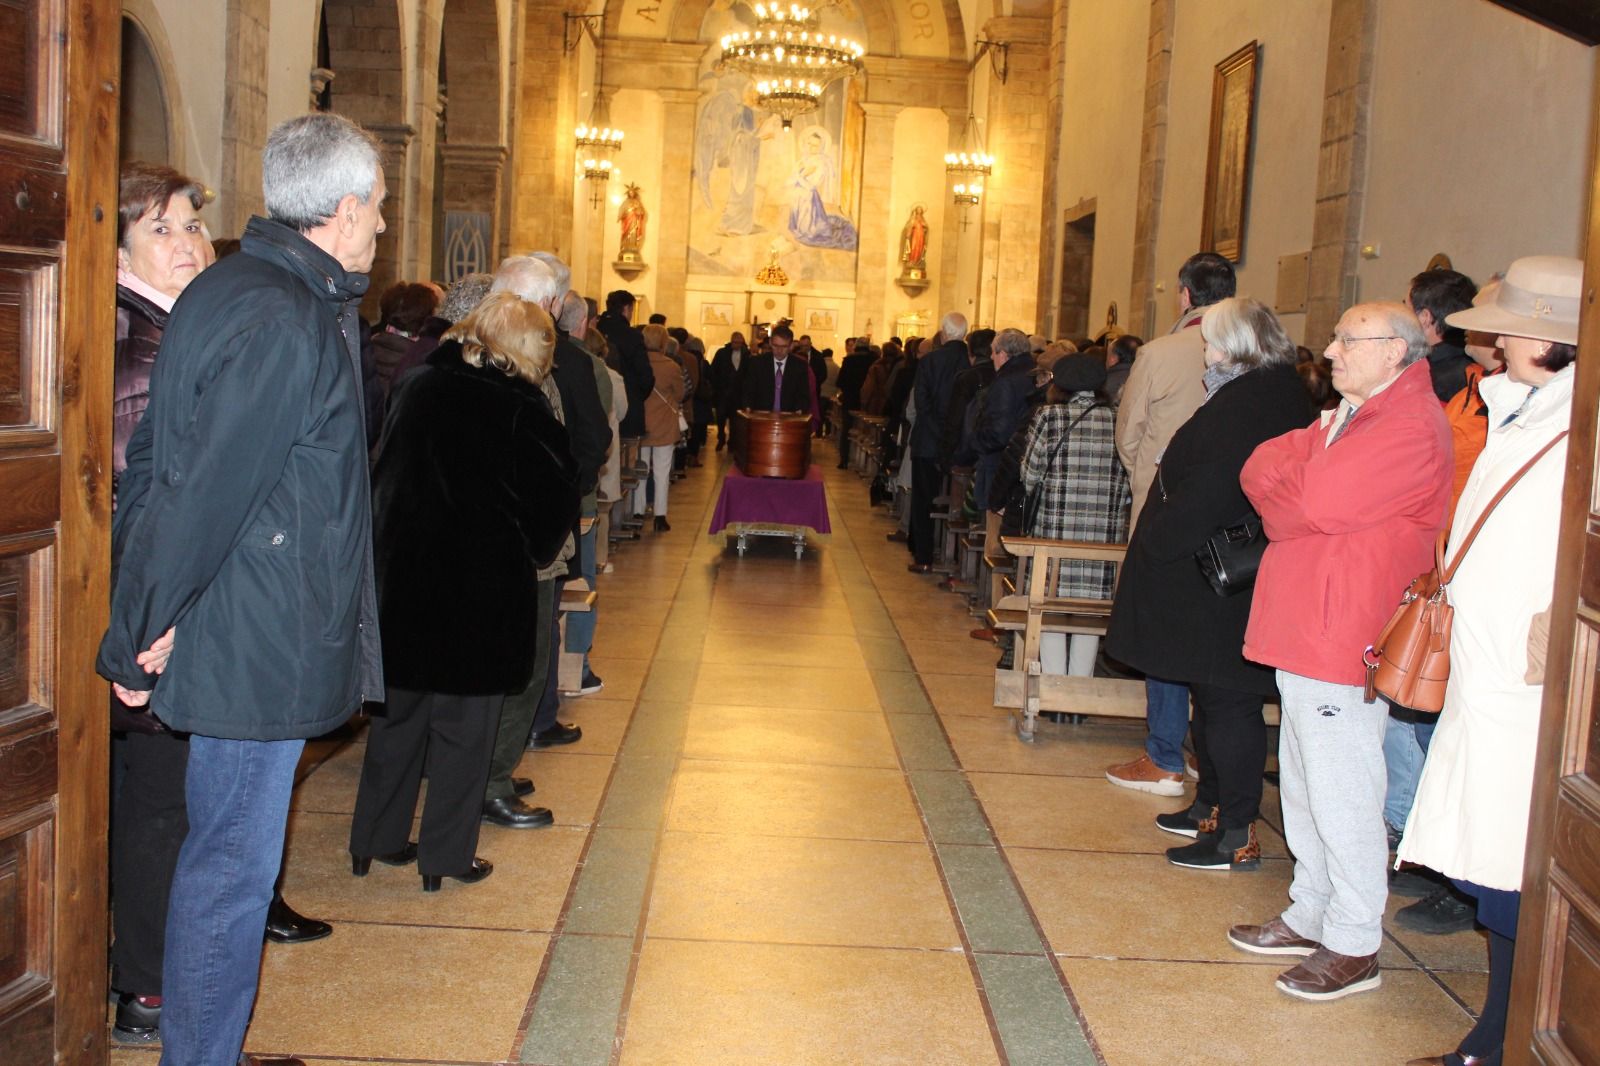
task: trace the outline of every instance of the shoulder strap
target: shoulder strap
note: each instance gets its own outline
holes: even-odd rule
[[[1569,431],[1563,430],[1531,457],[1498,491],[1471,527],[1450,564],[1441,574],[1441,585],[1447,585],[1452,579],[1463,558],[1491,513],[1521,478],[1563,439],[1567,437]],[[1442,562],[1443,552],[1442,541],[1437,556]]]
[[[1068,443],[1071,433],[1084,418],[1095,409],[1108,406],[1099,400],[1092,404],[1069,423],[1051,453],[1050,458],[1045,468],[1047,473],[1053,469],[1056,459],[1064,446]]]

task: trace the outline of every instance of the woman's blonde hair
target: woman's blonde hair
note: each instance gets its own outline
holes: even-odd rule
[[[448,330],[441,339],[460,341],[463,351],[463,361],[474,367],[491,366],[511,377],[517,377],[537,385],[549,374],[556,339],[553,321],[544,309],[508,291],[488,295],[463,319]]]
[[[649,324],[641,328],[642,339],[647,350],[657,352],[665,352],[667,343],[670,338],[665,326],[658,324]]]

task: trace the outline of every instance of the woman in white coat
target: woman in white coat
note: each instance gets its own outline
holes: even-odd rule
[[[1493,302],[1450,315],[1449,325],[1500,335],[1508,372],[1481,382],[1490,425],[1486,446],[1472,469],[1454,516],[1446,557],[1449,561],[1497,493],[1542,449],[1556,441],[1494,508],[1448,587],[1455,614],[1451,642],[1451,676],[1440,720],[1431,740],[1416,798],[1400,846],[1399,859],[1436,869],[1477,900],[1478,920],[1489,930],[1490,980],[1485,1004],[1476,1026],[1450,1055],[1414,1060],[1412,1066],[1501,1063],[1542,697],[1544,646],[1553,589],[1583,265],[1576,258],[1532,257],[1514,261]]]

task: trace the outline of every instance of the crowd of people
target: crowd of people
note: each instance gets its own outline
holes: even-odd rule
[[[848,466],[852,425],[882,417],[892,447],[883,474],[909,497],[899,531],[916,575],[933,570],[935,501],[994,514],[1002,532],[1127,546],[1124,563],[1077,561],[1061,567],[1056,595],[1112,602],[1105,636],[1047,634],[1039,652],[1045,672],[1088,675],[1110,662],[1145,679],[1146,749],[1105,772],[1113,785],[1176,798],[1196,775],[1194,802],[1154,821],[1187,841],[1166,854],[1180,868],[1257,870],[1269,700],[1281,707],[1278,769],[1285,835],[1296,862],[1287,910],[1226,934],[1243,951],[1300,958],[1276,986],[1306,1000],[1331,1000],[1376,987],[1384,906],[1390,891],[1422,897],[1396,920],[1433,933],[1481,922],[1490,932],[1490,986],[1478,1023],[1443,1063],[1498,1063],[1507,1010],[1574,368],[1581,263],[1554,257],[1519,259],[1483,290],[1448,268],[1419,273],[1399,300],[1350,307],[1320,357],[1295,345],[1268,306],[1237,294],[1233,265],[1213,252],[1193,255],[1178,273],[1179,319],[1164,337],[1045,338],[1016,329],[975,329],[951,312],[930,340],[847,338],[840,361],[780,321],[716,349],[657,314],[640,326],[630,292],[585,298],[558,257],[538,251],[454,282],[402,281],[378,296],[375,326],[359,316],[383,223],[384,175],[376,142],[350,121],[318,113],[278,125],[262,153],[266,217],[253,219],[239,242],[211,242],[200,219],[202,187],[168,167],[128,165],[119,202],[112,614],[97,666],[112,683],[115,1035],[126,1042],[161,1038],[173,1064],[233,1061],[254,999],[261,935],[290,944],[329,935],[329,924],[298,914],[277,894],[289,797],[304,741],[343,726],[364,703],[372,715],[349,841],[352,874],[415,863],[423,892],[490,877],[479,826],[534,829],[554,821],[515,770],[525,750],[579,741],[560,701],[603,690],[590,665],[594,612],[560,616],[560,587],[571,578],[595,586],[601,511],[666,535],[672,481],[699,465],[713,424],[720,452],[739,408],[808,413]],[[1396,706],[1365,691],[1364,653],[1414,577],[1433,566],[1438,541],[1453,570],[1452,676],[1441,714]],[[1218,529],[1255,526],[1266,543],[1254,584],[1219,595],[1195,560]],[[581,683],[561,691],[561,651],[582,657]]]
[[[571,287],[571,270],[553,254],[535,251],[443,287],[428,280],[400,281],[367,302],[367,278],[383,228],[384,175],[375,141],[348,120],[320,113],[277,126],[262,157],[267,217],[252,219],[241,240],[211,240],[200,217],[203,187],[172,168],[132,162],[123,169],[120,194],[114,414],[114,572],[112,618],[97,667],[113,683],[112,980],[118,1041],[164,1041],[164,1062],[233,1062],[249,1020],[262,938],[296,944],[330,935],[331,924],[299,914],[278,894],[289,794],[304,741],[342,728],[360,708],[371,714],[349,840],[352,874],[365,877],[373,862],[416,867],[424,893],[490,877],[494,864],[477,852],[482,824],[528,830],[554,824],[552,810],[528,802],[536,782],[514,775],[525,751],[580,741],[581,727],[561,720],[562,700],[603,691],[589,660],[598,608],[561,615],[560,588],[573,578],[595,588],[601,515],[667,534],[671,482],[699,465],[708,427],[743,403],[748,378],[780,356],[791,339],[785,327],[757,339],[762,352],[718,372],[701,341],[658,315],[634,325],[635,297],[617,290],[600,306]],[[583,664],[565,691],[557,665],[563,651]]]
[[[1177,798],[1196,776],[1194,801],[1155,819],[1155,828],[1188,839],[1165,854],[1175,867],[1244,873],[1262,865],[1257,832],[1271,737],[1262,712],[1270,700],[1281,707],[1277,754],[1283,828],[1295,864],[1289,906],[1277,917],[1227,930],[1228,940],[1245,952],[1299,958],[1275,986],[1304,1000],[1329,1001],[1378,987],[1383,914],[1389,893],[1420,897],[1395,919],[1415,932],[1448,933],[1481,924],[1489,935],[1489,986],[1479,1020],[1455,1050],[1411,1065],[1500,1063],[1509,999],[1573,385],[1582,262],[1548,255],[1520,259],[1482,288],[1448,267],[1419,273],[1396,301],[1360,303],[1345,312],[1321,356],[1294,344],[1270,308],[1237,292],[1232,264],[1205,251],[1185,261],[1178,278],[1179,317],[1168,334],[1147,342],[1121,336],[1049,342],[1014,329],[969,331],[961,314],[946,315],[933,342],[893,342],[871,356],[878,408],[845,390],[843,409],[885,415],[900,449],[888,466],[910,497],[899,532],[913,573],[930,573],[935,553],[933,506],[968,483],[967,512],[992,511],[1003,533],[1127,546],[1123,564],[1071,560],[1060,567],[1056,596],[1111,602],[1103,654],[1094,634],[1045,634],[1038,651],[1043,672],[1144,677],[1148,728],[1144,752],[1105,771],[1111,785]],[[1447,560],[1452,672],[1441,711],[1402,707],[1366,689],[1371,647],[1411,582]],[[1264,546],[1253,581],[1219,590],[1199,563],[1214,535],[1243,529]]]

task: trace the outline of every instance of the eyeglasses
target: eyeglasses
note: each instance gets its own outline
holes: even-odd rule
[[[1330,342],[1346,348],[1360,342],[1367,341],[1377,341],[1397,339],[1404,339],[1396,335],[1367,336],[1363,337],[1351,337],[1334,331],[1330,338]]]

